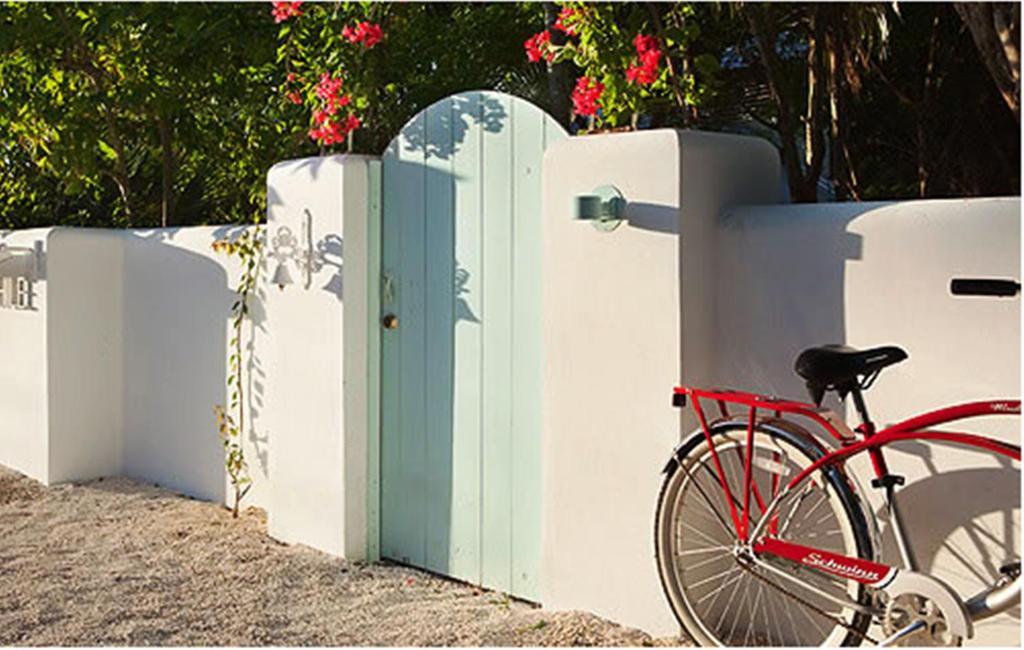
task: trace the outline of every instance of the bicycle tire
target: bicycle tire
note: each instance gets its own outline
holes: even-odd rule
[[[667,559],[672,542],[668,539],[676,535],[674,521],[667,509],[672,506],[681,483],[679,472],[687,471],[690,466],[686,461],[696,453],[707,449],[706,437],[699,430],[678,447],[665,469],[665,476],[659,494],[654,527],[656,561],[663,590],[682,629],[700,645],[738,645],[730,640],[716,638],[696,616],[687,602],[679,582],[679,571],[686,567],[678,567],[676,561]],[[871,559],[873,555],[871,537],[866,517],[852,488],[842,471],[832,468],[821,472],[822,479],[831,487],[849,528],[857,557]],[[825,451],[810,434],[792,423],[780,420],[768,420],[755,425],[755,444],[764,437],[782,442],[803,456],[804,462],[812,462],[823,455]],[[869,615],[851,610],[848,626],[841,629],[837,624],[835,630],[823,639],[823,645],[859,645],[872,621]],[[734,442],[736,437],[745,437],[747,429],[746,422],[726,421],[710,427],[713,439],[723,438]],[[858,584],[854,600],[863,605],[871,603],[866,590]],[[756,645],[795,645],[791,643],[769,643],[756,643]],[[788,597],[781,594],[777,598]]]

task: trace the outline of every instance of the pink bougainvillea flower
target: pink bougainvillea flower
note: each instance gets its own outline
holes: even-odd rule
[[[343,82],[342,77],[335,77],[328,73],[323,73],[315,88],[316,96],[322,100],[327,101],[331,98],[336,96],[340,92]]]
[[[527,57],[530,62],[538,62],[542,59],[552,61],[554,57],[554,53],[550,48],[550,43],[551,35],[549,31],[545,30],[532,36],[524,42],[524,47]]]
[[[380,42],[384,36],[382,27],[378,24],[363,21],[359,23],[354,27],[348,25],[343,28],[341,35],[343,39],[347,40],[351,43],[361,43],[365,49],[370,49]]]
[[[297,17],[302,15],[301,6],[304,3],[301,0],[297,1],[278,1],[272,2],[272,14],[277,24],[285,21],[292,17]]]
[[[571,96],[573,102],[574,110],[578,115],[591,116],[596,115],[597,111],[600,107],[599,100],[602,93],[605,87],[604,84],[586,76],[578,77],[576,85]]]
[[[575,26],[567,23],[574,22],[577,17],[582,13],[576,8],[566,6],[562,8],[553,27],[559,30],[569,36],[576,36],[577,32]]]

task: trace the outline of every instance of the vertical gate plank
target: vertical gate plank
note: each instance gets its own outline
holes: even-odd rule
[[[405,487],[396,475],[400,456],[401,408],[402,395],[398,381],[401,375],[399,338],[394,331],[382,331],[381,336],[381,395],[380,432],[381,476],[380,497],[381,501],[380,534],[381,553],[384,557],[397,558],[401,557],[402,529],[402,497]],[[393,191],[394,181],[401,168],[397,159],[399,143],[397,139],[391,143],[382,160],[382,175],[385,180],[385,190],[382,197],[381,243],[382,259],[381,313],[400,312],[400,296],[395,283],[386,283],[385,278],[398,279],[401,271],[400,222],[395,216],[399,194]]]
[[[513,362],[510,386],[512,397],[512,499],[510,515],[512,528],[512,590],[516,595],[535,600],[540,598],[538,579],[541,551],[540,531],[541,527],[541,431],[542,367],[540,294],[541,278],[540,258],[542,230],[540,184],[540,168],[545,145],[545,114],[532,106],[522,104],[517,106],[515,127],[513,131],[515,167],[513,171],[513,228],[512,327],[514,334]]]
[[[481,584],[480,552],[481,532],[481,353],[482,304],[481,225],[481,186],[479,180],[482,138],[481,119],[482,104],[478,93],[454,96],[451,107],[451,117],[456,150],[453,162],[455,226],[455,313],[452,476],[451,557],[451,575]]]
[[[515,127],[514,105],[504,96],[485,92],[484,99],[485,123],[495,125],[484,130],[482,182],[483,200],[483,304],[485,312],[483,328],[483,453],[482,576],[484,583],[505,591],[511,591],[511,523],[509,515],[512,501],[511,468],[512,441],[510,387],[512,356],[512,307],[509,289],[512,279],[512,218],[513,202],[511,177],[513,164],[512,133]],[[487,113],[505,115],[505,119],[487,120]]]
[[[374,562],[380,558],[381,457],[380,453],[380,420],[381,364],[381,329],[378,324],[381,316],[380,276],[381,270],[381,233],[382,171],[380,161],[370,161],[368,165],[368,177],[369,191],[367,225],[367,241],[368,245],[367,266],[368,326],[367,335],[367,432],[367,559]]]
[[[426,568],[442,573],[449,573],[449,556],[452,484],[452,374],[454,286],[453,205],[451,99],[432,104],[426,111],[425,243],[425,339],[426,373],[425,389],[426,469]]]
[[[423,567],[426,559],[426,482],[429,469],[426,462],[425,399],[425,208],[424,197],[426,168],[424,151],[425,117],[420,113],[400,136],[397,165],[389,191],[395,195],[394,211],[387,216],[398,222],[400,265],[397,289],[400,296],[399,329],[394,331],[400,341],[398,390],[401,395],[399,416],[397,469],[403,493],[397,504],[398,521],[395,528],[400,541],[396,559]]]

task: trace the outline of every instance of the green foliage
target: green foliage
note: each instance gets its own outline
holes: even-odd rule
[[[0,226],[19,227],[50,224],[136,226],[161,225],[166,201],[168,225],[251,220],[263,212],[265,170],[303,142],[285,131],[275,96],[274,28],[264,5],[179,4],[175,3],[97,4],[7,3],[0,10],[0,131],[6,135],[0,143]]]
[[[575,121],[578,128],[686,127],[743,132],[766,137],[780,148],[795,195],[812,201],[820,184],[818,170],[833,180],[839,198],[881,198],[1020,193],[1019,121],[1003,106],[972,39],[953,7],[936,3],[402,3],[340,2],[303,4],[302,15],[275,25],[269,3],[11,3],[0,4],[0,229],[55,225],[137,227],[259,221],[265,212],[265,173],[277,161],[324,153],[308,136],[314,85],[322,72],[342,73],[363,124],[352,140],[332,148],[378,155],[407,120],[437,99],[468,89],[494,89],[524,96],[569,125],[568,95],[574,79],[585,74],[604,84],[598,125]],[[624,72],[638,57],[632,40],[639,33],[658,37],[666,54],[652,84],[629,83]],[[546,27],[552,31],[556,62],[530,64],[524,54],[523,41]],[[363,20],[381,24],[385,39],[370,50],[342,39],[341,30]],[[581,10],[577,38],[566,39],[550,25],[564,5]],[[303,92],[301,106],[288,101],[288,92]],[[822,84],[814,102],[808,100],[811,83]],[[305,79],[298,85],[286,81],[289,70]]]
[[[251,487],[252,482],[243,448],[246,412],[245,407],[244,374],[250,365],[244,354],[252,347],[243,345],[243,325],[249,313],[251,300],[255,292],[261,265],[261,254],[264,239],[262,226],[246,230],[234,239],[219,240],[213,244],[213,249],[239,259],[242,266],[242,274],[235,290],[237,297],[231,308],[232,335],[229,344],[227,388],[230,396],[229,406],[218,405],[214,407],[219,435],[224,449],[226,470],[233,489],[233,517],[238,518],[240,503]]]

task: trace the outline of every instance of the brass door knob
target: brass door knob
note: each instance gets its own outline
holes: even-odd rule
[[[384,328],[390,330],[397,329],[399,322],[398,317],[394,314],[386,314],[382,319],[381,323]]]

